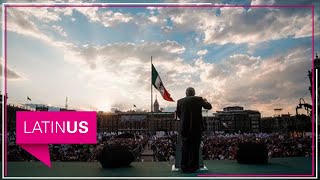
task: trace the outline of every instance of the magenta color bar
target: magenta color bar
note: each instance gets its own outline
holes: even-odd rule
[[[197,176],[202,177],[219,177],[223,176],[228,177],[233,177],[237,176],[236,177],[240,176],[245,177],[312,177],[312,175],[308,174],[200,174]]]
[[[140,8],[153,7],[176,8],[311,8],[312,10],[312,71],[312,110],[314,113],[314,5],[195,5],[161,5],[157,4],[153,5],[152,4],[146,5],[111,5],[103,4],[81,5],[61,5],[57,4],[49,5],[34,4],[30,5],[22,4],[23,5],[14,4],[10,4],[5,3],[4,6],[4,37],[4,82],[4,96],[7,92],[7,8],[29,8],[27,7],[34,8],[52,8],[57,7],[55,8],[82,7],[93,7],[112,8],[116,7],[121,8]],[[5,132],[4,141],[4,172],[4,176],[7,176],[7,168],[8,170],[7,163],[7,102],[5,97],[4,99],[4,134]],[[251,174],[201,174],[197,176],[207,177],[214,176],[227,176],[225,177],[232,176],[258,176],[256,177],[263,176],[307,176],[305,175],[289,175],[269,174],[267,175]],[[315,120],[313,115],[312,118],[312,173],[311,177],[315,175],[314,166],[314,160],[315,156],[314,151],[314,124]]]
[[[314,4],[312,7],[312,86],[311,84],[312,88],[312,113],[313,111],[312,117],[312,176],[316,175],[315,174],[315,152],[314,154],[315,144],[314,138],[315,134],[314,132],[315,120],[315,115],[314,116],[313,114],[315,114],[315,102],[314,103],[315,97],[315,93],[314,95],[315,89],[314,85],[315,83],[314,78],[315,74],[314,65]]]
[[[5,25],[4,34],[4,55],[4,96],[5,94],[4,101],[4,135],[3,133],[4,139],[4,176],[7,176],[8,169],[7,164],[8,159],[7,158],[7,120],[7,47],[6,49],[7,45],[7,8],[8,7],[4,6],[4,27]]]

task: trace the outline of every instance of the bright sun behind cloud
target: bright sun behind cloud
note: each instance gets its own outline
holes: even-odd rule
[[[111,105],[106,102],[100,102],[102,103],[98,103],[96,108],[97,108],[98,111],[110,112],[111,110]]]

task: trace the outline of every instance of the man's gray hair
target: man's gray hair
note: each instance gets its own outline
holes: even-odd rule
[[[186,90],[186,96],[194,96],[195,94],[195,89],[192,87],[188,87]]]

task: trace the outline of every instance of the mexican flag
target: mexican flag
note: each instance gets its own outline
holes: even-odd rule
[[[159,91],[164,99],[168,101],[173,101],[174,103],[174,101],[170,96],[170,95],[166,89],[165,88],[159,75],[157,71],[153,65],[152,63],[152,83],[155,88]]]

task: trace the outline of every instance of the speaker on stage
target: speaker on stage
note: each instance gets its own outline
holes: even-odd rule
[[[108,145],[104,147],[100,154],[99,159],[100,162],[103,168],[112,168],[128,166],[135,160],[134,154],[127,149],[129,148],[125,146],[115,145]]]
[[[268,153],[266,144],[260,143],[240,143],[238,146],[236,157],[237,157],[237,161],[238,163],[249,164],[267,164],[268,162]]]

